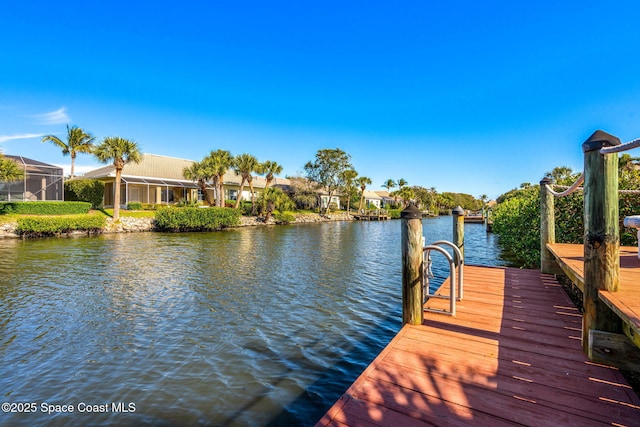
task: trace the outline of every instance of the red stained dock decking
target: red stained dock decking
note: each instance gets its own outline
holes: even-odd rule
[[[399,333],[316,425],[321,426],[394,426],[434,425],[441,426],[498,426],[505,425],[570,426],[615,425],[640,426],[640,400],[617,369],[589,363],[581,348],[581,316],[554,278],[534,270],[465,266],[464,300],[457,303],[457,317],[434,313],[425,313],[424,325],[403,327]],[[446,308],[449,301],[432,299],[428,303]]]
[[[618,292],[599,291],[597,296],[625,322],[629,329],[630,338],[640,346],[640,261],[637,247],[622,247],[620,249],[620,283]],[[580,289],[584,290],[584,249],[583,245],[555,243],[547,245],[548,249],[552,252],[562,269]]]

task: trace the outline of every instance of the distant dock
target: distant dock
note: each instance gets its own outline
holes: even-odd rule
[[[373,210],[351,214],[356,220],[369,221],[377,221],[388,220],[390,217],[386,211],[382,209],[377,210]]]

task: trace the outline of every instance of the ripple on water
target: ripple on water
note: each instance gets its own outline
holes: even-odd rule
[[[148,233],[77,239],[52,239],[0,242],[0,253],[4,261],[0,268],[0,386],[8,400],[59,403],[135,402],[134,414],[44,415],[2,417],[10,425],[108,425],[309,425],[315,422],[399,330],[401,313],[400,222],[390,221],[379,223],[331,223],[285,227],[248,228],[215,233],[172,234]],[[469,229],[466,242],[468,262],[497,264],[497,250],[491,236]],[[427,241],[439,240],[450,232],[451,218],[424,221]],[[437,261],[433,269],[440,281],[447,275],[445,263]]]

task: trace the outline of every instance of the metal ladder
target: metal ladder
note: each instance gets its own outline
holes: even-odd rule
[[[423,286],[424,304],[430,298],[450,299],[450,310],[425,308],[424,311],[440,313],[455,316],[456,312],[456,301],[462,300],[463,296],[463,272],[464,260],[461,252],[456,245],[448,241],[442,240],[434,242],[430,245],[423,247]],[[430,294],[429,285],[429,279],[434,277],[431,271],[431,251],[442,253],[448,261],[450,269],[450,295],[442,295]],[[453,257],[441,246],[447,246],[452,248],[454,253]]]

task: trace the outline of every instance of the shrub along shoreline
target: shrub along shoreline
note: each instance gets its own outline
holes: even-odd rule
[[[0,237],[21,237],[25,238],[36,237],[82,235],[91,235],[105,233],[117,233],[159,231],[180,232],[203,231],[212,231],[245,226],[252,226],[353,220],[353,216],[343,213],[325,215],[287,212],[271,217],[267,222],[261,217],[242,216],[239,210],[231,208],[163,207],[153,212],[146,212],[125,211],[118,221],[114,222],[106,211],[90,211],[91,204],[82,202],[1,202],[0,207]],[[10,215],[9,221],[2,223],[2,215]]]

